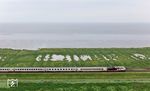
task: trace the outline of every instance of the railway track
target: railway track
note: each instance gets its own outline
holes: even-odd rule
[[[150,68],[127,68],[126,71],[129,72],[150,72]]]

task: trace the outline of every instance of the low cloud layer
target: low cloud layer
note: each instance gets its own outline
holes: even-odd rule
[[[0,0],[0,22],[150,22],[150,10],[149,12],[150,4],[150,0]]]

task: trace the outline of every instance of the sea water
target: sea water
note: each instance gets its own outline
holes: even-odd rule
[[[8,48],[27,49],[48,48],[110,48],[115,47],[119,48],[124,47],[130,48],[128,47],[150,47],[150,24],[146,23],[3,23],[1,24],[0,25],[0,48]]]

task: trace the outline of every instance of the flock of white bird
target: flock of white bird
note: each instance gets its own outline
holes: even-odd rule
[[[69,62],[72,61],[81,61],[79,60],[86,61],[91,61],[97,59],[101,59],[99,60],[103,59],[107,61],[113,60],[114,61],[118,60],[119,57],[117,55],[113,54],[107,55],[108,56],[102,55],[101,56],[101,57],[96,55],[91,57],[90,55],[72,55],[74,56],[67,55],[53,54],[51,55],[48,54],[44,55],[39,55],[36,57],[36,61],[64,61],[65,60]],[[135,60],[146,60],[146,59],[150,60],[150,57],[144,55],[139,53],[134,53],[136,54],[133,54],[129,57]],[[0,61],[5,61],[7,57],[5,56],[0,56]]]
[[[4,57],[0,56],[0,61],[6,61],[4,60],[8,57],[4,56]]]
[[[55,54],[51,55],[48,54],[43,57],[42,55],[38,55],[36,58],[36,61],[43,61],[41,60],[46,61],[62,61],[66,60],[70,62],[71,61],[76,60],[74,61],[79,61],[80,59],[84,61],[91,60],[93,59],[88,55],[84,55],[76,56],[78,55],[73,55],[73,59],[70,55],[64,55],[66,56],[62,55]]]
[[[36,61],[62,61],[67,60],[68,62],[73,61],[81,61],[79,60],[86,61],[92,61],[94,59],[99,59],[99,56],[95,55],[94,58],[89,55],[72,55],[74,56],[66,55],[54,54],[50,55],[48,54],[44,56],[43,55],[39,55],[36,57]],[[130,56],[130,57],[135,60],[139,60],[150,59],[150,57],[146,57],[145,55],[137,53],[133,54]],[[117,55],[113,54],[109,55],[106,55],[108,56],[102,55],[101,55],[103,59],[107,61],[114,60],[114,61],[118,60],[119,57]]]

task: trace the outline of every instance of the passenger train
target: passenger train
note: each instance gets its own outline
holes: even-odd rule
[[[2,72],[9,72],[7,73],[12,72],[17,72],[15,73],[20,72],[28,72],[26,73],[31,72],[125,72],[126,70],[127,69],[123,66],[116,66],[112,67],[0,67],[0,72],[4,73]]]

